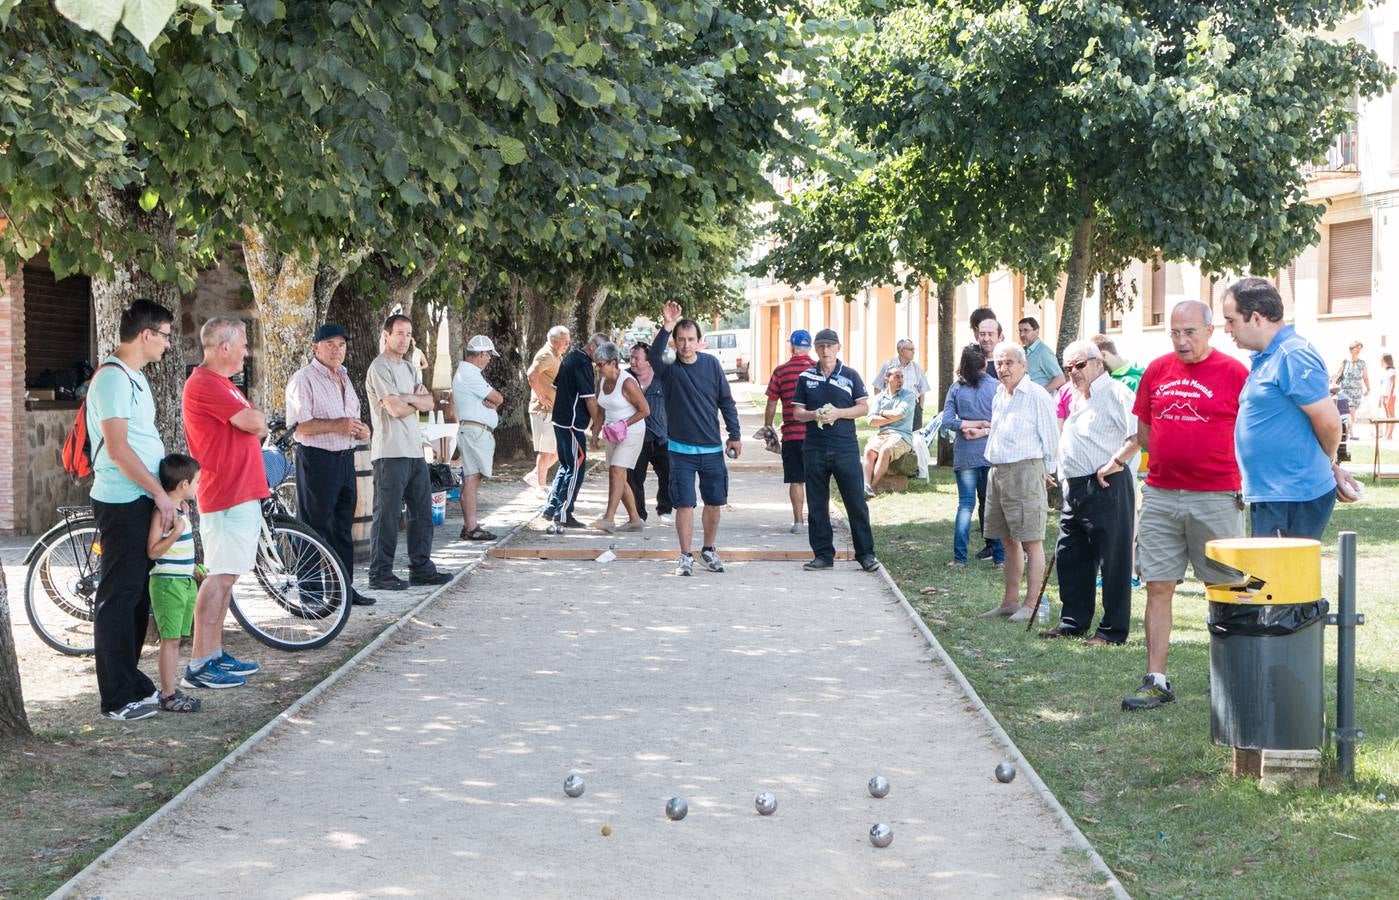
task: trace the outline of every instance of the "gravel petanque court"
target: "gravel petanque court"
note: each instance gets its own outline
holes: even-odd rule
[[[1005,754],[880,578],[842,561],[832,573],[807,573],[796,562],[734,562],[726,573],[673,577],[667,561],[492,559],[448,592],[331,690],[81,881],[72,895],[117,898],[184,895],[258,897],[1006,896],[1073,897],[1105,894],[1101,881],[1024,777],[1000,785],[992,773]],[[736,468],[719,546],[802,549],[806,537],[787,534],[779,476]],[[655,524],[639,535],[521,533],[511,546],[674,549],[673,530]],[[585,521],[601,506],[601,482],[590,482],[579,506]],[[888,849],[872,847],[867,833],[879,821],[895,831]],[[663,812],[672,795],[688,800],[688,817],[672,823]],[[765,818],[753,806],[759,791],[775,793],[778,810]],[[871,798],[866,782],[878,773],[892,782],[887,798]],[[575,800],[562,790],[570,772],[583,776],[587,789]]]

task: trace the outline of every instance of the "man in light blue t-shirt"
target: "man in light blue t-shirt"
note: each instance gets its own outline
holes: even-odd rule
[[[1278,290],[1267,280],[1250,276],[1230,286],[1223,299],[1224,327],[1239,347],[1253,351],[1249,375],[1241,393],[1235,428],[1236,453],[1242,476],[1245,501],[1249,502],[1252,536],[1283,536],[1321,539],[1337,499],[1337,486],[1351,481],[1334,460],[1341,435],[1340,414],[1330,396],[1327,369],[1318,351],[1283,321],[1284,309]]]
[[[1066,378],[1058,362],[1055,352],[1040,339],[1040,325],[1034,317],[1021,318],[1018,324],[1018,332],[1027,360],[1027,374],[1034,383],[1044,388],[1052,396],[1057,395],[1058,391],[1066,382]]]
[[[912,450],[913,418],[917,397],[905,384],[903,372],[897,368],[886,373],[886,389],[876,402],[868,417],[868,423],[880,429],[866,444],[863,466],[865,496],[872,496],[893,461],[899,459]]]
[[[159,361],[171,344],[174,317],[169,310],[147,299],[138,299],[122,313],[119,326],[119,345],[114,354],[103,362],[89,384],[85,408],[94,474],[91,490],[92,505],[102,543],[101,575],[97,590],[94,624],[95,666],[103,716],[128,721],[147,718],[158,713],[158,692],[152,680],[139,669],[139,659],[150,613],[148,574],[152,564],[147,554],[147,536],[154,511],[159,509],[164,529],[172,527],[177,507],[163,489],[155,473],[165,453],[155,422],[156,412],[151,388],[142,371],[146,365]]]

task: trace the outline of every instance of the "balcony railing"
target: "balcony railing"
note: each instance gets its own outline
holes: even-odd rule
[[[1349,131],[1338,135],[1325,155],[1325,161],[1321,163],[1306,163],[1300,166],[1301,173],[1308,177],[1330,173],[1358,173],[1358,139],[1355,131]]]

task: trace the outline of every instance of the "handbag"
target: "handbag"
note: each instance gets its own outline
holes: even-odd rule
[[[616,420],[606,424],[603,428],[601,434],[602,438],[609,443],[614,444],[621,444],[626,438],[629,431],[629,426],[625,420]]]

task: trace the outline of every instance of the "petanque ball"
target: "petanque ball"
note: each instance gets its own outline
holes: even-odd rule
[[[875,846],[879,848],[884,848],[889,846],[893,839],[893,832],[890,827],[882,823],[877,823],[870,828],[869,835],[870,842]]]
[[[763,816],[773,815],[777,807],[777,800],[774,794],[770,792],[761,792],[755,798],[754,802],[756,810]]]
[[[585,783],[583,778],[576,774],[571,774],[566,779],[564,783],[564,791],[567,796],[572,798],[576,798],[582,795],[585,790]]]
[[[995,776],[998,781],[1002,783],[1009,783],[1014,780],[1017,771],[1015,766],[1009,762],[1002,762],[995,767]]]
[[[601,829],[602,836],[607,837],[612,834],[612,829],[610,825],[604,825]]]
[[[687,801],[683,798],[677,797],[673,797],[666,803],[665,812],[668,818],[674,821],[678,821],[684,819],[688,813],[688,806]]]
[[[890,787],[890,783],[884,776],[876,775],[869,780],[868,785],[869,794],[876,798],[883,798],[889,793]]]

